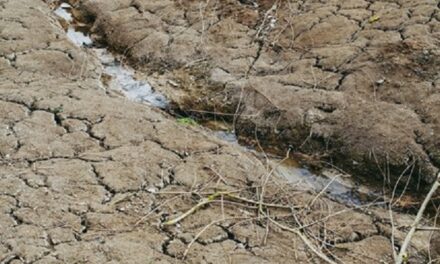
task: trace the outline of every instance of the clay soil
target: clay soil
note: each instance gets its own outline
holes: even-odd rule
[[[321,194],[307,191],[288,184],[274,173],[267,161],[240,147],[220,140],[204,127],[183,125],[167,113],[145,104],[135,103],[106,88],[102,81],[102,67],[95,54],[70,42],[53,10],[52,1],[18,0],[0,0],[0,263],[325,263],[325,258],[338,263],[393,263],[393,250],[400,246],[414,217],[394,211],[392,219],[384,203],[356,207],[340,204]],[[258,135],[275,144],[289,144],[308,153],[325,150],[331,154],[348,155],[364,168],[371,157],[384,158],[397,169],[412,163],[423,172],[433,172],[438,161],[439,98],[437,93],[438,3],[427,1],[343,1],[278,2],[274,9],[272,1],[209,1],[86,1],[77,1],[84,20],[93,21],[95,35],[151,76],[148,80],[167,95],[179,108],[188,111],[192,109],[239,112],[235,119],[238,133],[251,133],[258,125]],[[417,231],[408,253],[410,263],[424,263],[438,257],[438,238],[426,231]],[[381,17],[376,23],[367,21],[375,14]],[[426,173],[423,180],[430,182],[432,174]]]

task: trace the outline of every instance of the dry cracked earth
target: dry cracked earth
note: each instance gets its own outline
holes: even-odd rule
[[[393,249],[399,247],[414,217],[395,212],[393,220],[385,208],[376,206],[348,207],[323,196],[297,189],[271,173],[270,167],[252,153],[218,139],[209,130],[196,126],[183,126],[167,113],[144,104],[134,103],[107,89],[101,82],[102,67],[93,53],[70,42],[49,4],[38,0],[0,0],[0,263],[326,263],[311,248],[317,249],[336,263],[392,263]],[[233,110],[240,101],[237,128],[245,134],[252,122],[262,128],[261,136],[292,139],[292,145],[304,132],[303,127],[311,129],[308,148],[319,147],[316,135],[326,140],[337,138],[344,141],[342,147],[355,155],[365,155],[366,145],[378,144],[376,153],[379,157],[396,145],[388,140],[390,133],[399,144],[396,153],[404,148],[417,156],[423,169],[432,170],[438,160],[434,153],[439,119],[437,66],[438,30],[438,3],[431,1],[342,1],[325,1],[280,2],[273,8],[273,1],[230,1],[106,1],[77,2],[85,19],[93,19],[96,38],[100,38],[151,75],[150,81],[183,109],[197,105],[204,110],[215,109]],[[418,231],[408,253],[411,263],[423,263],[439,257],[438,238],[427,231]],[[166,225],[168,220],[181,216],[202,201],[209,201],[174,225]],[[404,151],[391,162],[414,158]],[[295,230],[310,240],[312,247],[285,226]],[[364,22],[377,13],[380,17],[377,23]],[[191,106],[186,99],[200,96],[201,100]],[[257,107],[261,113],[257,118],[247,118]],[[275,130],[270,120],[280,120]],[[373,94],[370,79],[377,83]],[[328,143],[329,150],[336,145]]]

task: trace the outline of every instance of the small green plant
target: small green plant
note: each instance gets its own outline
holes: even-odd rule
[[[193,119],[189,117],[182,117],[184,118],[179,118],[178,117],[177,122],[182,125],[193,126],[198,125],[197,121],[196,121]]]
[[[53,113],[56,114],[62,113],[64,111],[63,106],[64,105],[61,105],[53,109]]]

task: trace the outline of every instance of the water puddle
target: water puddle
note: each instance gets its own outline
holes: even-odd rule
[[[228,142],[232,144],[239,145],[239,141],[233,129],[233,126],[227,122],[215,120],[209,120],[205,121],[202,121],[201,125],[210,129],[216,137],[224,141]]]
[[[75,44],[78,46],[88,46],[92,44],[93,43],[91,39],[83,33],[75,30],[74,28],[68,28],[66,34],[67,32],[67,37]]]
[[[319,175],[313,173],[309,170],[300,166],[296,161],[290,159],[282,162],[279,160],[273,160],[273,166],[275,169],[275,173],[285,178],[299,189],[313,191],[318,193],[322,192],[337,201],[349,205],[361,205],[379,198],[380,195],[364,186],[361,187],[356,185],[351,176],[344,174],[332,169],[323,169]]]
[[[233,132],[225,131],[221,130],[219,131],[214,131],[214,135],[220,139],[221,139],[225,141],[233,144],[237,144],[238,146],[238,139],[235,133]]]
[[[73,17],[70,11],[71,7],[72,8],[69,4],[65,3],[61,3],[59,7],[54,11],[55,15],[56,15],[61,18],[65,20],[65,21],[69,23],[73,22]]]
[[[120,63],[107,49],[94,49],[94,50],[104,67],[104,73],[112,77],[108,85],[110,89],[119,90],[128,98],[134,101],[148,103],[152,105],[163,109],[167,107],[168,102],[162,94],[155,92],[151,86],[146,82],[137,80],[134,78],[135,70]]]
[[[128,98],[134,101],[149,104],[163,109],[167,107],[168,103],[167,99],[161,94],[156,92],[147,82],[138,80],[134,77],[135,70],[119,61],[114,55],[104,48],[99,48],[95,47],[90,35],[77,24],[72,14],[72,6],[66,3],[62,3],[54,12],[63,22],[66,29],[67,37],[76,45],[80,47],[84,47],[94,52],[99,59],[103,67],[103,74],[108,75],[111,79],[104,84],[110,89],[116,90],[121,92]],[[354,205],[359,205],[365,203],[373,197],[378,197],[368,190],[362,191],[355,187],[354,182],[346,179],[348,177],[336,172],[327,171],[320,175],[316,175],[291,160],[280,163],[280,160],[273,159],[272,161],[275,168],[275,173],[285,178],[291,183],[295,185],[302,190],[306,190],[325,193],[330,197],[345,204]],[[225,141],[238,145],[238,140],[234,132],[231,132],[231,128],[223,127],[218,128],[219,122],[211,122],[211,124],[203,124],[207,127],[212,129],[214,134],[219,138]]]
[[[163,109],[167,107],[168,103],[167,99],[161,94],[154,91],[154,90],[147,82],[138,80],[134,77],[135,73],[135,70],[118,60],[106,49],[93,47],[93,41],[88,34],[80,30],[75,26],[72,11],[72,6],[66,3],[63,3],[53,12],[67,23],[67,37],[76,45],[80,47],[85,47],[92,51],[96,54],[102,65],[104,74],[110,77],[110,81],[106,84],[110,89],[122,92],[125,96],[131,100],[138,102],[146,103]]]

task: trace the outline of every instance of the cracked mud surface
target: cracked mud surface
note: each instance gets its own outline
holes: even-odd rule
[[[294,234],[281,230],[264,219],[258,219],[255,204],[226,200],[213,202],[190,215],[176,225],[165,227],[161,223],[180,215],[198,203],[202,197],[218,190],[235,191],[241,198],[257,201],[261,185],[269,172],[266,165],[252,154],[216,138],[203,128],[182,126],[167,114],[149,106],[132,102],[104,88],[100,80],[102,68],[93,54],[70,43],[46,2],[29,0],[0,0],[0,263],[179,263],[190,243],[195,239],[186,257],[187,263],[285,263],[287,259],[299,263],[319,263],[320,259]],[[387,210],[375,207],[350,209],[324,197],[315,200],[315,194],[297,190],[275,175],[268,180],[264,202],[297,206],[312,205],[304,209],[290,209],[274,208],[267,212],[276,220],[292,227],[305,226],[304,233],[328,255],[340,262],[375,263],[391,261],[390,221]],[[417,232],[410,255],[413,261],[425,261],[429,246],[429,232]],[[401,242],[413,217],[396,213],[396,246]],[[197,236],[210,223],[209,229]],[[141,5],[135,4],[137,13]],[[106,3],[121,4],[116,1]]]
[[[438,0],[418,0],[370,1],[366,0],[328,1],[235,1],[168,1],[124,0],[115,1],[87,0],[79,1],[86,18],[94,20],[94,32],[105,40],[114,49],[124,54],[140,69],[150,74],[150,79],[156,79],[155,87],[171,98],[180,109],[196,115],[200,111],[216,112],[219,117],[226,113],[225,118],[238,114],[234,120],[238,135],[259,139],[264,144],[285,149],[290,145],[298,151],[330,158],[333,163],[368,179],[392,176],[387,182],[392,186],[403,170],[414,180],[412,185],[432,182],[440,165],[440,123],[439,119],[440,105],[440,60],[440,16]]]

